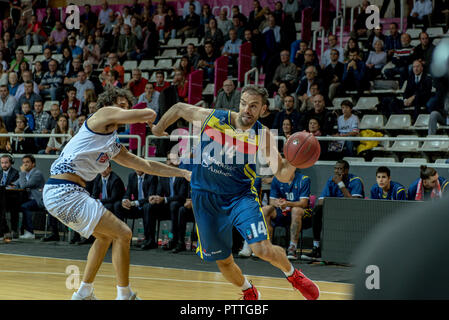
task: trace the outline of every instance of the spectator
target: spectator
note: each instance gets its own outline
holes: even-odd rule
[[[142,77],[142,73],[141,73],[140,69],[136,68],[132,70],[132,77],[131,79],[126,86],[126,89],[130,90],[132,93],[136,98],[140,96],[140,95],[144,93],[146,85],[148,82],[148,80]]]
[[[61,53],[63,45],[67,39],[68,34],[66,29],[64,29],[62,24],[60,21],[56,21],[55,25],[55,29],[51,32],[50,37],[54,39],[57,50],[57,53]]]
[[[299,76],[299,81],[303,80],[306,76],[306,71],[308,67],[312,66],[316,68],[316,77],[320,77],[321,72],[321,68],[319,64],[318,59],[315,52],[311,49],[309,48],[305,50],[304,57],[304,61],[303,65],[300,66],[300,72],[298,72]]]
[[[159,45],[158,36],[155,27],[154,23],[151,22],[143,31],[144,33],[142,46],[139,42],[130,53],[129,56],[131,60],[136,60],[139,62],[144,59],[151,59],[158,55]]]
[[[244,35],[244,39],[242,43],[243,44],[248,42],[251,43],[251,67],[254,68],[260,65],[261,61],[261,57],[263,44],[260,34],[261,33],[253,34],[252,30],[246,29]]]
[[[180,61],[179,68],[183,73],[185,78],[188,78],[189,74],[193,72],[194,71],[194,67],[191,65],[187,56],[183,56]],[[175,67],[174,69],[176,69]]]
[[[68,75],[73,67],[72,62],[73,64],[73,59],[71,50],[67,47],[64,47],[62,51],[62,53],[63,57],[61,62],[59,68],[64,74]],[[50,59],[49,63],[51,61]]]
[[[188,81],[186,80],[182,71],[178,69],[179,70],[175,70],[174,78],[172,84],[172,85],[176,86],[179,99],[183,102],[187,102],[188,90]]]
[[[357,17],[354,24],[354,30],[351,34],[351,37],[353,37],[357,39],[367,37],[367,23],[366,25],[367,20],[370,16],[366,11],[367,8],[370,4],[370,2],[366,0],[363,0],[361,6],[361,11],[360,13]]]
[[[340,87],[343,76],[344,70],[344,64],[339,61],[339,51],[335,49],[332,49],[330,55],[330,64],[325,68],[323,73],[324,77],[325,88],[327,89],[328,95],[329,100],[332,101]]]
[[[411,45],[411,38],[409,34],[405,33],[401,35],[401,49],[396,49],[393,55],[392,62],[394,66],[393,68],[385,68],[383,72],[386,79],[393,79],[395,75],[399,74],[400,76],[399,85],[401,88],[405,80],[407,80],[409,73],[409,65],[412,64],[413,60],[414,49]]]
[[[113,14],[113,10],[109,7],[107,1],[104,1],[102,5],[102,9],[100,11],[98,15],[98,22],[99,26],[104,26],[108,23],[110,15]]]
[[[323,135],[331,135],[334,131],[334,127],[337,123],[335,115],[331,112],[326,110],[325,105],[325,99],[321,94],[317,94],[313,100],[314,105],[314,109],[306,113],[302,117],[302,121],[301,128],[307,128],[310,119],[313,118],[318,119],[322,134]]]
[[[45,73],[42,68],[42,63],[39,61],[35,61],[34,64],[33,81],[38,85],[40,85],[41,82]]]
[[[284,81],[288,83],[289,87],[292,87],[297,81],[297,72],[295,64],[291,63],[289,60],[289,54],[288,50],[283,50],[280,54],[280,65],[276,68],[271,86],[269,86],[269,92],[270,96],[277,90],[279,86],[281,81]]]
[[[287,82],[283,81],[281,81],[279,85],[278,89],[275,95],[274,96],[274,108],[279,111],[284,109],[284,98],[289,95],[292,95],[290,88]]]
[[[66,137],[55,137],[51,136],[49,140],[46,149],[38,152],[41,154],[60,154],[65,144],[71,139]],[[58,118],[56,128],[52,129],[51,134],[69,134],[72,136],[74,135],[74,131],[69,128],[68,123],[68,118],[64,115],[60,115]]]
[[[36,100],[34,103],[34,109],[33,114],[35,123],[35,127],[33,133],[48,133],[48,130],[46,128],[48,121],[49,123],[50,116],[48,113],[43,111],[43,101],[41,100]],[[36,149],[40,150],[45,148],[48,142],[48,138],[35,138],[34,141],[35,141]]]
[[[350,38],[347,43],[345,48],[344,55],[344,61],[345,63],[349,61],[350,60],[349,55],[350,51],[354,50],[358,51],[359,55],[359,56],[363,61],[363,54],[361,51],[361,50],[358,45],[357,39],[353,38]]]
[[[43,99],[37,94],[33,92],[33,84],[29,79],[28,81],[24,83],[24,92],[17,101],[17,103],[15,109],[15,114],[17,114],[21,113],[21,108],[24,102],[28,102],[31,106],[35,107],[34,106],[35,101]]]
[[[44,209],[42,194],[42,190],[45,183],[45,179],[42,173],[36,166],[36,161],[33,155],[27,154],[22,159],[22,163],[18,180],[13,183],[18,188],[27,190],[27,196],[20,205],[20,209],[23,214],[23,219],[22,224],[24,228],[24,234],[18,238],[23,239],[35,239],[33,223],[33,211]]]
[[[212,14],[211,9],[209,4],[206,3],[202,5],[202,8],[200,16],[200,25],[197,34],[200,37],[204,37],[205,34],[208,29],[209,23],[211,19],[214,19],[214,15]]]
[[[108,168],[106,169],[93,180],[92,187],[92,197],[95,199],[99,199],[106,209],[117,215],[115,212],[114,205],[117,202],[121,202],[124,196],[125,192],[125,187],[123,182],[119,176],[114,172],[113,173],[112,168],[110,162]]]
[[[149,216],[148,212],[150,208],[149,199],[150,195],[156,194],[157,184],[158,180],[157,176],[148,175],[141,171],[136,171],[129,174],[128,178],[128,182],[125,193],[122,200],[115,203],[113,212],[119,219],[123,220],[126,218],[131,218],[135,219],[140,217],[144,218],[143,222],[145,239],[141,246],[142,250],[153,249],[159,247],[153,237],[149,236],[149,222],[146,218]]]
[[[267,15],[267,19],[268,25],[262,30],[262,34],[265,34],[269,31],[273,33],[275,45],[281,45],[282,39],[281,31],[281,27],[278,25],[276,25],[276,22],[274,14],[270,13],[268,14]]]
[[[372,81],[376,79],[381,74],[382,68],[386,65],[387,61],[387,53],[383,49],[383,44],[382,40],[377,40],[374,45],[374,51],[370,51],[368,58],[366,62],[367,74],[367,79]]]
[[[28,125],[32,132],[33,130],[34,132],[35,126],[34,116],[32,112],[30,103],[26,101],[22,103],[21,108],[21,112],[25,117],[27,120]]]
[[[139,42],[143,40],[143,33],[142,28],[139,23],[136,17],[133,16],[131,19],[131,33],[136,36],[136,37]]]
[[[70,67],[69,71],[64,79],[64,85],[74,85],[76,81],[77,83],[78,77],[78,73],[81,71],[83,71],[82,63],[80,58],[74,58]]]
[[[331,63],[331,51],[333,50],[337,50],[339,54],[339,58],[338,61],[343,63],[344,59],[344,52],[342,47],[338,46],[337,38],[335,35],[331,34],[328,37],[329,48],[326,50],[321,58],[321,68],[324,69]]]
[[[259,122],[269,129],[272,129],[273,127],[274,122],[276,118],[278,111],[274,110],[273,111],[273,106],[268,103],[268,106],[263,114],[261,114],[259,118]]]
[[[56,129],[58,119],[61,113],[60,114],[60,109],[58,105],[59,104],[52,104],[50,108],[50,116],[45,129],[47,129],[42,133],[47,133],[51,132],[55,127]]]
[[[89,34],[87,38],[87,40],[86,44],[83,48],[83,60],[85,61],[89,61],[96,68],[100,62],[101,56],[101,51],[100,47],[96,42],[94,35],[90,34]]]
[[[414,107],[413,118],[415,121],[422,109],[425,108],[427,103],[431,99],[432,84],[432,80],[427,74],[423,72],[423,64],[418,60],[413,61],[413,73],[408,78],[402,101],[395,98],[386,98],[383,100],[381,105],[382,113],[388,117],[392,114],[404,113],[403,107]]]
[[[383,33],[383,28],[382,24],[379,24],[378,26],[374,28],[374,32],[372,32],[368,38],[366,45],[368,47],[368,51],[375,51],[375,46],[376,42],[380,40],[384,46],[386,39],[386,38],[384,34]],[[382,48],[383,52],[385,48],[383,46]]]
[[[84,123],[86,119],[86,115],[84,114],[82,114],[77,117],[77,128],[75,132],[75,134],[77,134],[79,130],[82,126]]]
[[[237,70],[237,60],[239,53],[240,47],[242,43],[242,40],[237,38],[237,34],[236,30],[232,29],[229,32],[229,38],[230,38],[225,44],[222,51],[222,55],[227,56],[228,56],[229,60],[228,60],[230,71],[231,69],[231,74],[235,74]]]
[[[342,92],[349,91],[354,91],[354,89],[360,93],[367,87],[366,76],[366,69],[365,64],[360,58],[357,50],[352,50],[349,54],[349,60],[344,66],[344,71],[342,79]]]
[[[96,14],[91,10],[91,5],[89,4],[85,4],[84,7],[85,10],[83,15],[81,15],[80,20],[87,26],[88,30],[93,30],[97,25],[98,18]]]
[[[98,110],[97,105],[97,103],[95,102],[90,102],[88,105],[88,117],[89,117],[93,114]]]
[[[338,117],[337,123],[338,125],[338,132],[333,136],[340,137],[349,137],[358,136],[360,131],[359,128],[359,118],[352,113],[353,106],[352,102],[348,100],[345,100],[341,103],[342,115]],[[335,143],[339,143],[343,152],[345,156],[354,156],[355,142],[353,141],[346,141],[342,142],[332,141]]]
[[[400,0],[394,0],[394,15],[393,17],[397,18],[401,16],[401,4]],[[382,6],[380,10],[380,18],[382,18],[383,19],[390,3],[390,0],[384,0],[382,4]]]
[[[145,86],[145,92],[140,95],[138,99],[138,103],[144,102],[147,104],[147,108],[149,108],[155,111],[158,116],[159,114],[159,97],[160,93],[159,92],[155,90],[154,85],[153,83],[147,82]]]
[[[156,29],[159,35],[159,40],[162,41],[164,40],[164,33],[165,19],[166,13],[164,12],[164,8],[162,4],[160,2],[157,6],[157,12],[153,17],[153,21],[156,25]]]
[[[176,36],[177,30],[180,24],[179,18],[174,8],[170,6],[167,11],[167,13],[165,17],[164,28],[164,41],[167,42],[169,38],[174,39]]]
[[[207,81],[210,83],[214,83],[215,68],[215,61],[218,57],[217,50],[216,52],[215,47],[211,41],[206,40],[205,44],[204,45],[204,52],[200,57],[199,55],[197,66],[196,64],[197,69],[200,69],[204,71],[205,79],[206,77],[205,81]]]
[[[301,103],[306,100],[307,100],[307,98],[312,96],[311,90],[310,89],[312,85],[313,84],[317,84],[320,92],[324,92],[324,83],[322,80],[318,78],[318,72],[315,66],[308,66],[305,71],[305,78],[300,80],[300,82],[297,89],[296,90],[296,94],[299,98],[301,102]]]
[[[161,92],[170,86],[170,83],[166,81],[165,82],[165,77],[164,72],[159,70],[160,71],[156,71],[156,81],[154,84],[154,90],[160,93]]]
[[[118,59],[117,54],[111,52],[108,56],[108,64],[103,70],[102,76],[103,80],[105,80],[107,74],[111,68],[115,70],[119,73],[119,81],[124,84],[124,75],[125,71],[123,67],[119,64],[118,63]]]
[[[67,111],[68,128],[69,132],[73,132],[74,135],[78,130],[79,128],[77,118],[77,109],[74,107],[69,107]]]
[[[308,127],[307,132],[309,132],[313,134],[315,136],[322,136],[319,120],[315,118],[311,118],[308,123]],[[322,151],[324,151],[323,148]],[[321,145],[321,140],[320,143]]]
[[[4,187],[11,186],[13,182],[19,180],[19,172],[11,166],[14,164],[14,160],[11,155],[5,154],[0,157],[1,168],[0,173],[0,186]],[[4,208],[0,208],[0,238],[6,237],[10,230],[7,223],[5,214],[7,210],[11,213],[11,232],[17,232],[18,218],[17,212],[15,212],[14,207],[15,207],[12,201],[5,201],[7,202],[1,205]],[[14,235],[10,234],[10,239]],[[0,122],[1,123],[1,117]],[[1,124],[0,125],[1,130]]]
[[[390,35],[386,36],[385,47],[385,52],[386,50],[388,56],[388,60],[391,60],[395,51],[402,48],[402,41],[401,43],[402,37],[401,39],[402,34],[399,32],[399,28],[397,23],[393,22],[389,25]]]
[[[199,1],[195,0],[190,0],[186,2],[183,7],[183,19],[187,19],[186,18],[192,11],[190,7],[191,6],[193,6],[193,12],[199,16],[201,13],[201,5]]]
[[[11,138],[12,153],[35,153],[35,147],[33,138],[27,138],[23,136]],[[22,134],[33,133],[29,126],[28,126],[26,117],[23,115],[16,115],[16,127],[13,132],[17,134]]]
[[[313,236],[313,248],[311,254],[300,257],[303,259],[316,259],[321,258],[321,248],[320,243],[322,226],[323,206],[323,201],[325,197],[356,198],[364,198],[365,196],[363,183],[360,177],[349,173],[350,166],[348,162],[344,160],[338,160],[334,167],[334,175],[329,178],[313,210],[312,220]]]
[[[284,136],[287,140],[293,133],[292,128],[292,122],[289,118],[285,118],[282,124],[283,137]],[[283,146],[282,148],[279,148],[279,150],[283,150]]]
[[[130,25],[125,24],[124,27],[124,34],[120,36],[118,46],[118,57],[120,62],[123,63],[126,59],[131,59],[131,52],[136,49],[137,43],[137,37],[133,34],[131,33],[131,29]]]
[[[110,86],[120,88],[122,88],[123,85],[122,84],[119,80],[119,75],[118,71],[114,70],[110,70],[107,75],[107,80],[103,82],[104,86]]]
[[[228,79],[223,82],[223,89],[218,95],[217,99],[215,103],[215,109],[225,109],[237,112],[239,111],[240,101],[240,92],[236,90],[233,80]]]
[[[220,51],[221,51],[224,45],[224,36],[222,32],[217,26],[217,20],[213,17],[209,19],[208,26],[206,29],[204,38],[205,42],[207,41],[211,41],[214,48],[216,48]]]
[[[407,199],[411,201],[426,201],[440,199],[446,191],[449,181],[443,177],[439,176],[438,172],[433,168],[428,167],[424,165],[420,165],[420,177],[416,180],[409,186],[407,195]]]
[[[243,26],[246,26],[247,22],[247,17],[240,12],[240,7],[238,5],[234,5],[231,10],[232,10],[232,17],[236,17],[237,16],[240,20],[242,22]]]
[[[228,12],[227,11],[225,8],[222,8],[217,19],[217,25],[218,27],[222,32],[226,40],[229,34],[229,32],[232,28],[232,21],[228,20],[227,17]]]
[[[200,25],[200,16],[195,11],[195,5],[190,4],[189,7],[189,14],[184,17],[183,26],[177,31],[177,35],[178,37],[182,37],[183,39],[192,37],[196,34],[198,29]],[[194,1],[197,2],[196,0]]]
[[[299,12],[299,8],[298,1],[296,0],[285,0],[284,5],[284,11],[286,15],[288,15],[295,20]]]
[[[422,63],[424,68],[424,72],[427,73],[429,72],[429,68],[432,61],[433,53],[435,46],[429,41],[429,37],[427,33],[425,32],[421,32],[419,36],[420,44],[415,47],[414,50],[413,57],[413,61],[416,60],[420,60]],[[411,73],[411,70],[409,70],[409,73]]]
[[[22,16],[19,21],[19,22],[16,26],[14,32],[14,39],[15,47],[22,45],[24,45],[25,35],[26,37],[27,23],[27,18],[28,17]]]
[[[294,63],[297,67],[298,72],[302,71],[301,70],[301,66],[304,64],[305,60],[305,52],[308,48],[308,44],[304,41],[297,40],[297,42],[295,43],[292,43],[292,45],[290,55],[290,61]],[[296,47],[296,43],[298,46],[299,47]]]
[[[195,46],[191,43],[190,42],[187,46],[186,51],[186,56],[188,57],[190,64],[196,68],[199,60],[200,59],[200,55],[196,52],[196,50]]]
[[[299,97],[298,102],[299,112],[302,114],[310,111],[314,109],[314,104],[313,102],[316,95],[320,94],[319,84],[315,82],[313,82],[310,87],[310,96],[307,95],[307,93],[304,95]]]
[[[0,116],[3,120],[5,124],[7,131],[9,132],[13,131],[14,127],[14,114],[16,104],[17,106],[17,101],[14,97],[14,96],[9,94],[9,91],[7,86],[6,85],[2,85],[1,87],[0,85]]]
[[[23,11],[21,0],[11,0],[9,1],[10,11],[10,15],[14,25],[16,25],[18,24]],[[8,21],[10,19],[5,19],[5,21]]]
[[[271,183],[270,197],[269,204],[262,209],[271,239],[273,235],[273,231],[276,226],[287,227],[290,231],[290,242],[287,251],[288,260],[297,260],[297,246],[301,230],[304,228],[303,221],[306,227],[310,227],[311,223],[311,215],[312,211],[309,204],[310,190],[311,181],[309,177],[300,173],[295,170],[287,183],[282,183],[275,176]]]
[[[407,200],[406,195],[406,191],[404,187],[400,184],[391,180],[390,168],[383,166],[377,168],[376,173],[376,179],[377,183],[372,186],[371,191],[371,199],[388,200]]]
[[[56,20],[53,13],[53,9],[51,7],[47,7],[45,16],[42,21],[42,27],[47,36],[48,36],[52,33],[51,32],[55,26]]]
[[[74,84],[73,86],[77,89],[77,94],[76,98],[82,102],[83,103],[85,102],[84,95],[85,91],[89,89],[90,89],[94,91],[95,89],[94,85],[93,84],[89,79],[88,81],[84,71],[79,71],[78,74],[78,79]]]
[[[284,110],[278,113],[274,122],[272,129],[276,129],[279,131],[279,135],[284,135],[283,128],[283,123],[285,118],[289,118],[292,123],[292,132],[296,132],[302,130],[301,123],[302,118],[301,116],[294,106],[295,106],[294,97],[290,95],[284,98]]]
[[[11,153],[12,149],[10,142],[10,138],[8,137],[0,137],[0,152],[6,153],[5,152]],[[1,134],[8,133],[4,122],[2,118],[0,116],[0,132]],[[3,166],[3,161],[2,164]]]
[[[85,113],[86,111],[86,106],[88,107],[90,103],[94,102],[96,103],[97,101],[97,97],[94,90],[92,89],[86,89],[84,93],[84,102],[82,105],[82,113]]]
[[[95,88],[95,93],[97,96],[103,92],[103,87],[101,82],[98,77],[98,76],[93,73],[93,65],[88,61],[84,61],[83,65],[83,69],[86,75],[87,79],[93,83]]]
[[[75,109],[77,114],[81,114],[81,101],[76,97],[77,95],[77,90],[75,87],[71,86],[66,91],[66,99],[63,100],[61,104],[61,109],[62,113],[67,113],[69,108],[73,108]]]
[[[29,62],[24,56],[24,52],[22,49],[18,49],[15,51],[16,57],[15,55],[15,59],[12,60],[10,64],[10,70],[9,68],[8,72],[18,72],[19,70],[20,64],[25,61],[26,62],[28,63]]]
[[[40,85],[39,86],[40,93],[42,97],[50,95],[52,101],[58,100],[58,98],[62,93],[63,87],[62,89],[63,83],[63,76],[62,72],[58,70],[57,60],[52,60],[49,64],[49,71],[45,73]]]
[[[42,23],[37,20],[37,16],[32,14],[30,22],[26,31],[26,44],[28,48],[30,48],[32,44],[37,45],[41,44],[41,43],[45,42],[47,36],[45,32],[42,27]]]
[[[423,24],[423,32],[424,30],[425,32],[429,25],[430,13],[431,15],[433,10],[432,5],[432,1],[430,0],[417,0],[414,4],[413,8],[410,13],[410,14],[407,18],[407,25],[410,26],[417,24]]]
[[[245,28],[239,17],[240,16],[234,16],[232,19],[232,29],[236,30],[238,39],[241,39],[243,42]]]
[[[39,95],[40,91],[39,90],[38,85],[36,82],[32,81],[32,72],[29,70],[25,70],[22,75],[22,82],[17,89],[15,96],[16,99],[18,99],[24,94],[25,90],[25,85],[27,82],[31,82],[32,84],[32,92],[33,92],[38,95]]]
[[[0,60],[1,70],[0,79],[4,77],[3,75],[7,75],[6,74],[5,70],[6,72],[8,69],[8,64],[5,59],[3,51],[0,50]],[[0,42],[1,44],[1,39]]]
[[[131,19],[132,15],[130,13],[130,7],[126,5],[126,6],[123,7],[122,11],[122,15],[124,22],[125,25],[131,25]]]

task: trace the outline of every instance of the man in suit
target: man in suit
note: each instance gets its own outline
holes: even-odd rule
[[[121,201],[125,193],[125,187],[123,182],[119,176],[113,172],[110,163],[109,167],[95,178],[93,182],[92,189],[92,197],[95,199],[100,199],[105,208],[114,213],[114,205],[117,201]]]
[[[338,89],[341,84],[342,79],[344,71],[344,64],[339,61],[340,54],[338,50],[334,49],[331,49],[330,56],[330,62],[324,70],[324,80],[328,93],[328,97],[331,102],[336,95]]]
[[[149,199],[150,195],[156,194],[157,182],[157,178],[158,177],[146,174],[143,171],[136,171],[129,174],[126,192],[121,201],[117,201],[114,205],[114,210],[113,212],[119,219],[124,220],[124,218],[136,218],[148,216],[149,215],[144,213],[150,209]],[[157,243],[154,241],[152,242],[147,238],[142,245],[141,249],[150,249],[157,248]],[[144,218],[144,234],[149,234],[149,225],[148,220]]]
[[[366,74],[366,67],[364,62],[360,58],[358,50],[352,49],[349,53],[349,60],[344,66],[344,72],[342,78],[342,92],[356,90],[360,93],[367,87]]]
[[[33,155],[25,155],[22,159],[22,163],[20,170],[19,178],[12,184],[21,189],[27,189],[27,196],[20,205],[20,209],[23,214],[23,218],[24,234],[18,238],[23,239],[35,239],[32,217],[33,211],[39,210],[44,208],[42,192],[45,182],[45,178],[40,170],[36,168],[36,161]]]
[[[6,239],[6,234],[10,232],[6,220],[6,211],[11,211],[11,229],[17,232],[18,219],[18,215],[16,211],[17,210],[13,210],[12,201],[6,201],[5,187],[10,186],[15,181],[19,178],[19,173],[16,169],[12,167],[14,160],[10,155],[5,154],[0,157],[1,166],[0,185],[0,240],[5,237]]]
[[[174,250],[179,241],[183,241],[183,239],[178,239],[179,231],[179,208],[184,205],[188,196],[188,181],[183,178],[173,177],[169,178],[165,177],[159,177],[156,195],[149,196],[150,209],[147,218],[150,224],[150,230],[151,234],[149,236],[154,238],[154,228],[156,220],[156,215],[161,212],[169,212],[172,223],[172,227],[171,231],[173,235],[173,239],[169,243],[168,247],[163,249],[170,250]],[[169,153],[167,157],[167,164],[174,166],[178,166],[180,164],[177,156],[171,153]]]
[[[426,103],[431,99],[432,83],[432,79],[427,74],[423,72],[424,68],[423,63],[419,60],[415,60],[413,63],[413,73],[408,78],[402,101],[395,98],[383,102],[382,105],[384,109],[382,113],[388,117],[392,114],[403,113],[403,107],[414,107],[414,111],[413,116],[415,121],[423,107],[426,111]],[[384,107],[388,107],[387,111]]]

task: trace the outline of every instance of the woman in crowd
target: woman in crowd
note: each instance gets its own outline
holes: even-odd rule
[[[12,151],[12,148],[10,142],[10,138],[6,137],[0,137],[0,152],[3,153],[8,153]],[[0,134],[7,133],[8,133],[4,122],[1,116],[0,119]]]
[[[11,138],[11,142],[12,152],[14,153],[27,154],[31,154],[36,152],[35,147],[34,138],[19,137]],[[31,129],[29,128],[26,117],[20,114],[16,116],[16,126],[14,132],[18,134],[21,133],[33,133]]]
[[[36,61],[34,64],[33,81],[37,84],[39,85],[41,82],[45,72],[43,70],[42,64],[40,61]]]
[[[384,44],[382,40],[377,40],[374,45],[375,51],[370,51],[368,58],[366,62],[367,74],[370,81],[374,80],[377,76],[381,74],[382,69],[387,62],[387,54],[384,50]]]
[[[70,139],[66,137],[55,137],[51,136],[49,140],[46,148],[42,153],[42,149],[39,153],[52,154],[59,154],[64,146]],[[51,134],[70,134],[72,137],[74,133],[73,130],[69,129],[68,122],[68,118],[64,115],[60,115],[58,118],[56,128],[52,129]]]
[[[90,61],[92,65],[95,70],[100,62],[101,55],[101,51],[100,46],[96,43],[94,35],[90,34],[87,37],[87,41],[83,49],[83,57],[84,61]]]

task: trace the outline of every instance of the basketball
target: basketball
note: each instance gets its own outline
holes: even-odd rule
[[[300,132],[297,132],[291,135],[286,142],[283,149],[285,158],[289,163],[297,168],[302,169],[308,168],[312,166],[319,158],[321,150],[320,145],[317,139],[310,133],[304,131]]]

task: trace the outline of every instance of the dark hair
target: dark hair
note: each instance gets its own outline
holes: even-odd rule
[[[431,177],[436,175],[437,173],[436,169],[429,167],[428,167],[425,165],[421,165],[420,168],[420,178],[423,180],[428,179]]]
[[[73,91],[77,92],[77,91],[76,87],[72,86],[69,86],[66,91],[67,93],[71,91]]]
[[[346,99],[347,100],[343,100],[341,103],[341,106],[346,106],[350,108],[352,110],[354,106],[352,102],[350,100]]]
[[[386,173],[389,178],[391,174],[391,173],[389,168],[385,166],[380,166],[382,167],[378,167],[376,171],[376,177],[378,173]]]
[[[127,99],[130,106],[134,105],[135,103],[135,98],[131,92],[129,90],[120,88],[112,87],[108,86],[103,93],[102,93],[98,96],[97,105],[97,109],[99,109],[105,106],[111,106],[115,105],[116,102],[118,97],[123,97]]]
[[[30,161],[34,164],[36,163],[35,157],[31,154],[27,154],[23,156],[22,159],[22,160],[27,158],[31,160]]]
[[[246,92],[248,92],[250,94],[255,94],[261,96],[262,100],[262,105],[267,105],[268,107],[268,92],[265,88],[255,85],[247,85],[245,86],[244,86],[241,92],[241,96],[242,95]]]
[[[348,169],[350,168],[349,163],[345,160],[341,160],[343,159],[339,160],[335,163],[338,164],[342,164],[344,165],[344,169]]]

